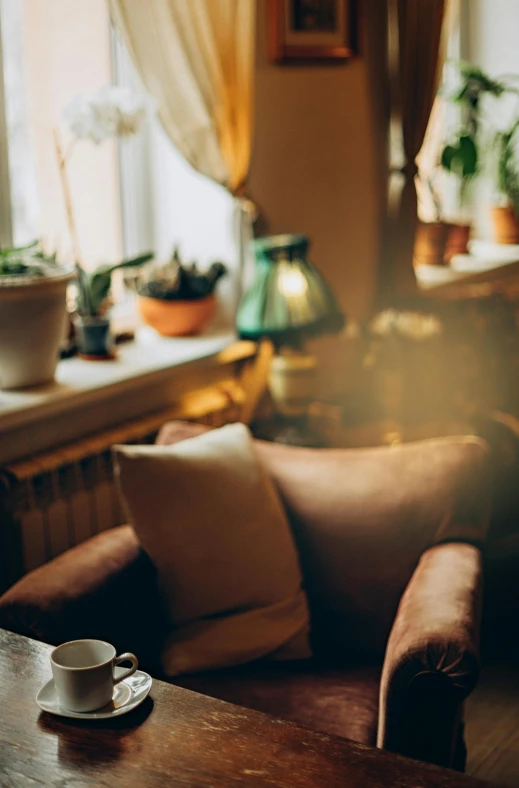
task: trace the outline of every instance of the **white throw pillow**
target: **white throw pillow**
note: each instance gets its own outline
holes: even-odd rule
[[[173,675],[241,664],[271,655],[278,659],[296,659],[311,656],[308,641],[309,617],[296,550],[285,513],[273,484],[260,462],[248,429],[243,424],[233,424],[169,446],[115,446],[114,450],[119,484],[132,524],[143,547],[157,568],[159,583],[169,612],[171,633],[165,645],[162,657],[165,674]]]

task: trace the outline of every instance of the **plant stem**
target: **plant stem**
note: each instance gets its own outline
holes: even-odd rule
[[[66,212],[68,227],[72,245],[73,254],[77,265],[83,267],[82,259],[76,222],[73,207],[70,183],[68,176],[67,161],[67,157],[64,151],[58,128],[54,128],[53,133],[57,159]]]
[[[426,179],[426,183],[432,200],[435,212],[435,222],[442,222],[442,213],[441,202],[431,177]]]

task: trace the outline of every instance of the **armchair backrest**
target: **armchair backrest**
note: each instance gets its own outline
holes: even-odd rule
[[[471,437],[449,437],[389,447],[319,450],[285,446],[257,441],[257,447],[276,484],[288,515],[299,551],[306,589],[310,602],[314,651],[338,652],[357,651],[378,657],[385,647],[400,599],[423,552],[432,545],[447,541],[462,541],[480,545],[484,540],[489,521],[490,501],[487,447],[484,441]],[[200,425],[172,422],[163,427],[156,442],[170,444],[198,434],[206,428]]]

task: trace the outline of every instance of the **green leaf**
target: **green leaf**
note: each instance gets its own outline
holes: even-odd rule
[[[444,169],[459,176],[462,179],[468,179],[473,177],[478,171],[478,153],[476,144],[470,135],[461,134],[458,139],[455,145],[451,144],[446,146],[443,150],[441,156],[441,164]]]
[[[15,256],[27,251],[33,249],[39,245],[39,241],[35,240],[29,244],[24,246],[8,248],[6,249],[0,249],[0,256]]]
[[[104,301],[108,296],[111,284],[111,272],[109,268],[106,270],[100,271],[99,269],[91,275],[90,275],[88,284],[90,305],[93,315],[97,315]]]
[[[81,313],[93,316],[98,314],[104,301],[108,297],[111,285],[111,276],[114,271],[120,269],[140,266],[147,262],[153,258],[153,253],[147,253],[136,257],[125,260],[116,264],[109,265],[107,264],[99,266],[93,273],[88,274],[79,267],[78,282],[80,290],[80,297],[78,300],[78,307]]]
[[[506,82],[491,78],[479,66],[463,61],[459,65],[461,74],[473,91],[476,91],[480,93],[485,92],[495,96],[500,97],[509,87]]]
[[[497,170],[497,182],[498,188],[502,194],[506,195],[511,204],[519,211],[519,166],[517,158],[517,143],[516,135],[519,128],[519,120],[517,120],[507,132],[500,132],[495,135],[494,141],[495,147],[498,153]]]
[[[468,94],[468,85],[463,85],[460,90],[454,93],[450,98],[452,102],[461,104],[465,103],[466,98]]]
[[[5,276],[19,275],[32,276],[46,276],[48,266],[56,265],[56,254],[47,255],[39,246],[40,242],[37,240],[27,245],[3,249],[0,249],[0,275]]]
[[[77,305],[79,314],[83,315],[93,316],[96,314],[92,309],[90,298],[89,276],[80,266],[76,266],[76,270],[78,290],[78,301]]]
[[[471,136],[467,135],[461,135],[459,141],[459,155],[458,159],[461,164],[461,177],[466,178],[474,176],[477,172],[478,168],[478,153],[476,144]]]
[[[153,259],[154,253],[150,252],[133,258],[127,259],[116,264],[99,266],[95,273],[101,272],[102,273],[111,273],[116,270],[126,268],[139,267]]]
[[[443,168],[450,172],[452,169],[453,162],[456,156],[456,148],[451,145],[446,145],[441,154],[441,164]]]

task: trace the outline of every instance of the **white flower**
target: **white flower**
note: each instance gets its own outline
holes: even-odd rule
[[[66,119],[73,134],[79,139],[89,139],[97,144],[103,141],[107,136],[106,132],[102,125],[97,122],[92,109],[91,103],[83,97],[77,95],[69,104],[66,108],[64,114]]]
[[[78,96],[72,100],[65,110],[65,117],[74,135],[79,139],[88,139],[97,144],[111,137],[124,137],[134,135],[140,131],[145,120],[150,104],[147,98],[127,88],[115,86],[105,86],[89,97]]]

